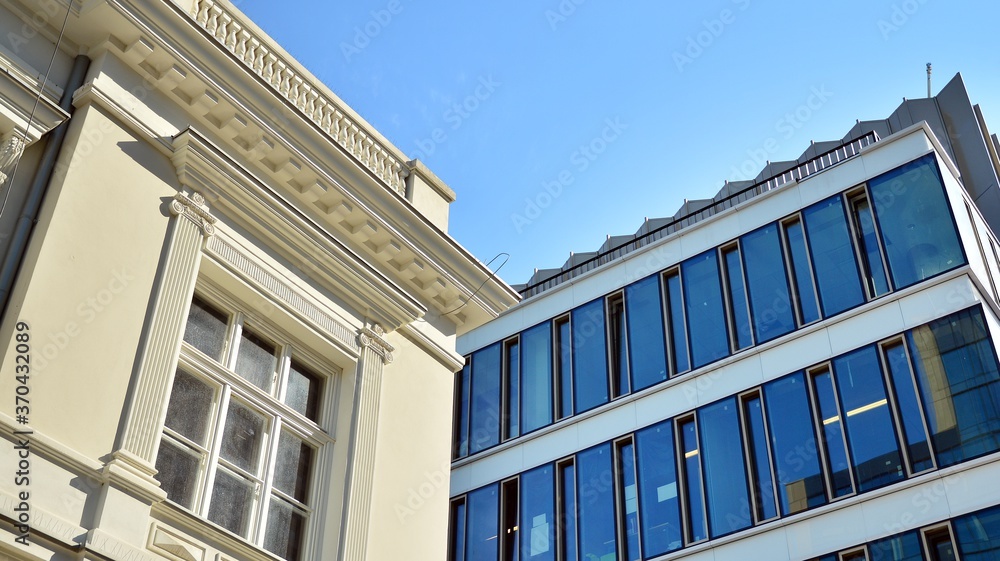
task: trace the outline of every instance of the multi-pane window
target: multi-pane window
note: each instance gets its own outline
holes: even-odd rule
[[[318,424],[323,378],[298,357],[299,351],[264,334],[264,329],[248,323],[240,312],[227,313],[197,296],[191,305],[181,351],[180,366],[175,375],[156,464],[157,476],[169,500],[286,559],[299,559],[310,514],[310,484],[318,448],[326,443]]]

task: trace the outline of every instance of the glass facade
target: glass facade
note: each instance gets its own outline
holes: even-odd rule
[[[521,412],[522,416],[521,429],[524,434],[551,423],[553,414],[552,333],[551,324],[547,322],[521,333],[521,370],[522,374],[521,389]]]
[[[551,559],[552,544],[559,544],[565,559],[648,559],[709,539],[822,505],[847,495],[867,492],[911,477],[936,465],[942,467],[1000,450],[1000,371],[981,308],[974,307],[835,357],[826,362],[628,434],[521,475],[520,558]],[[487,556],[465,558],[495,560],[497,551],[484,543],[500,529],[495,484],[454,499],[466,510],[465,537],[452,537],[451,544],[464,543],[468,553],[479,547]],[[955,548],[949,534],[934,530],[918,543],[907,533],[840,553],[841,558],[922,559],[920,542],[945,551]],[[991,551],[1000,546],[970,536],[971,528],[958,525],[963,541]],[[491,512],[473,513],[479,503]],[[906,459],[921,469],[907,468]]]

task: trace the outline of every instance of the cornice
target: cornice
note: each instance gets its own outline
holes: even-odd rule
[[[70,116],[58,106],[58,100],[62,94],[62,89],[49,82],[45,83],[39,96],[39,79],[41,73],[0,46],[0,90],[4,91],[4,96],[0,96],[0,137],[5,133],[26,136],[25,143],[29,145],[40,139],[43,135],[57,126]]]

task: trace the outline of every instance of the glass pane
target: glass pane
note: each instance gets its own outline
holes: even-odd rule
[[[737,349],[742,349],[753,345],[753,336],[750,321],[748,304],[742,264],[739,249],[734,247],[725,251],[723,255],[725,264],[730,301],[730,310]]]
[[[687,420],[679,426],[683,455],[682,463],[684,480],[684,492],[688,522],[687,541],[694,542],[706,539],[707,535],[705,508],[703,497],[700,459],[696,427],[694,420]]]
[[[745,475],[746,471],[736,398],[729,398],[702,408],[698,410],[698,424],[701,440],[701,447],[709,525],[711,536],[717,537],[734,532],[752,525],[750,510],[750,496]]]
[[[934,156],[930,154],[871,180],[869,184],[892,278],[896,288],[902,288],[966,263]]]
[[[654,275],[626,287],[625,292],[626,314],[628,325],[629,357],[633,390],[640,390],[667,379],[664,322],[658,277]]]
[[[468,493],[466,501],[467,515],[467,542],[466,559],[478,561],[497,561],[499,552],[498,545],[499,511],[499,484],[493,484],[484,488]]]
[[[304,515],[290,504],[276,497],[272,497],[267,517],[267,525],[264,542],[265,549],[287,560],[296,560],[300,558],[301,544],[303,539],[306,519]]]
[[[800,312],[802,316],[802,322],[806,324],[820,319],[819,312],[806,245],[801,223],[797,221],[785,223],[785,233],[790,252],[790,259],[792,263],[792,270]]]
[[[189,449],[176,444],[167,439],[162,439],[155,465],[157,472],[156,478],[160,483],[163,490],[167,493],[168,499],[180,505],[190,509],[193,505],[197,489],[197,484],[199,479],[200,455]]]
[[[561,556],[564,561],[579,561],[576,520],[578,516],[577,511],[575,465],[570,463],[559,466],[560,487],[562,503],[559,507],[559,520],[562,526],[561,531],[558,532],[561,548],[563,555]]]
[[[449,554],[449,561],[465,561],[466,541],[466,507],[464,501],[457,501],[452,503],[451,508]]]
[[[518,479],[515,478],[501,483],[501,508],[500,512],[501,518],[500,534],[501,542],[501,561],[519,561],[518,556],[520,549],[519,543],[521,534],[518,521],[519,511],[518,503],[519,499],[518,486]]]
[[[919,535],[915,530],[901,535],[876,541],[869,543],[869,549],[872,561],[925,561]]]
[[[282,431],[279,439],[273,484],[274,487],[301,502],[305,503],[307,499],[313,453],[313,449],[304,442],[286,431]]]
[[[210,415],[214,394],[213,388],[202,380],[182,370],[178,370],[175,374],[170,396],[166,417],[165,425],[183,436],[200,445],[205,446],[210,422]]]
[[[942,528],[932,532],[928,532],[926,536],[931,561],[957,561],[956,548],[949,532],[947,528]]]
[[[686,309],[691,348],[692,367],[697,368],[728,355],[730,347],[728,337],[717,255],[715,250],[711,250],[687,260],[681,266],[684,284]]]
[[[980,310],[976,308],[957,313],[913,330],[910,334],[910,344],[916,355],[914,362],[924,407],[939,467],[947,466],[1000,449],[1000,375],[994,350]]]
[[[907,450],[912,472],[917,473],[934,467],[926,431],[923,424],[921,412],[910,366],[904,345],[900,343],[883,348],[894,390],[894,394],[907,444]]]
[[[521,371],[520,364],[520,346],[516,339],[504,343],[504,367],[506,412],[504,416],[506,421],[504,429],[504,438],[512,438],[520,435],[520,405],[522,398],[520,394]],[[527,406],[533,397],[525,394],[524,400]],[[531,415],[526,410],[525,415]]]
[[[573,360],[575,412],[579,413],[591,409],[608,401],[609,395],[605,334],[604,299],[598,299],[575,309],[572,313],[573,345]]]
[[[866,268],[868,287],[875,297],[889,292],[888,283],[882,259],[881,249],[875,232],[874,221],[867,198],[862,197],[852,201],[855,223],[861,238],[862,251]]]
[[[247,537],[251,513],[253,506],[254,485],[251,481],[233,475],[220,467],[217,471],[208,516],[209,520],[240,536]]]
[[[845,416],[849,444],[857,481],[861,492],[887,485],[905,478],[895,425],[887,400],[880,364],[875,346],[870,346],[835,359],[833,363],[839,395]]]
[[[608,298],[608,326],[612,388],[615,397],[628,394],[630,390],[628,360],[624,306],[623,298],[620,294]]]
[[[470,453],[475,453],[495,445],[500,442],[501,394],[501,349],[499,343],[474,353],[472,357],[472,380],[470,422]]]
[[[618,486],[620,515],[623,526],[625,559],[629,561],[641,561],[642,555],[639,544],[639,536],[638,502],[636,482],[636,471],[634,445],[630,443],[622,443],[618,449],[618,465],[619,475]]]
[[[795,321],[790,303],[789,287],[777,224],[775,222],[741,237],[741,243],[755,331],[758,343],[762,343],[787,333],[795,329]]]
[[[552,330],[550,322],[546,322],[524,332],[521,336],[521,348],[522,377],[521,390],[523,426],[522,432],[528,432],[552,423],[553,415],[552,339]]]
[[[556,331],[557,341],[556,346],[558,350],[557,377],[559,388],[559,419],[573,414],[573,397],[571,339],[570,323],[568,319],[556,320]]]
[[[816,437],[813,428],[813,421],[805,384],[802,373],[795,373],[764,385],[767,423],[776,470],[781,511],[785,516],[826,503],[825,486],[820,468]]]
[[[521,561],[556,561],[555,543],[556,534],[554,468],[551,464],[524,473],[520,476],[521,508],[520,518],[521,538]]]
[[[777,507],[772,480],[773,473],[767,449],[767,442],[762,405],[760,397],[755,395],[744,400],[743,404],[746,421],[746,434],[751,452],[750,456],[752,461],[752,482],[756,499],[754,507],[755,513],[758,520],[767,520],[777,516]]]
[[[803,218],[824,317],[829,317],[863,303],[865,297],[859,274],[859,270],[841,197],[837,195],[803,210]]]
[[[1000,558],[1000,508],[994,507],[989,509],[955,519],[953,523],[955,531],[957,544],[963,561],[993,561]]]
[[[183,340],[190,344],[215,360],[220,360],[225,341],[228,316],[196,297],[192,302],[185,329]]]
[[[276,364],[275,349],[274,345],[244,328],[242,332],[235,370],[240,376],[265,391],[270,392]]]
[[[679,274],[671,274],[665,278],[668,303],[668,315],[670,327],[670,355],[673,374],[681,373],[690,369],[688,350],[688,342],[686,322],[684,316],[683,298]]]
[[[469,452],[469,430],[471,375],[471,360],[468,356],[462,370],[456,374],[455,402],[456,408],[454,415],[455,426],[453,430],[454,439],[453,448],[453,458],[461,458],[467,456]]]
[[[578,513],[579,549],[579,556],[582,560],[599,559],[614,559],[616,555],[616,531],[613,486],[609,483],[613,481],[611,444],[604,444],[577,454],[578,491],[577,495],[580,499],[577,504]]]
[[[674,441],[671,422],[667,421],[636,432],[636,449],[639,474],[638,483],[641,512],[642,544],[646,557],[654,557],[682,547],[682,529],[678,493]]]
[[[832,378],[828,369],[812,375],[817,404],[819,408],[823,441],[827,458],[827,466],[831,480],[833,497],[838,497],[850,494],[854,491],[847,450],[843,433],[843,420],[834,390]]]
[[[285,403],[298,412],[315,421],[318,417],[318,408],[321,386],[321,379],[299,363],[293,360],[290,365],[285,398]]]
[[[238,401],[232,399],[229,404],[220,455],[224,459],[250,474],[257,475],[260,461],[265,421],[263,417]]]

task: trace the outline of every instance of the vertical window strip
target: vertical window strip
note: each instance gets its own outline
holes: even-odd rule
[[[831,500],[854,494],[854,486],[850,458],[848,453],[846,437],[844,433],[844,417],[840,408],[829,364],[809,372],[810,386],[816,413],[817,433],[823,435],[820,449],[826,469],[827,490]]]
[[[733,352],[748,348],[754,344],[753,331],[740,249],[738,243],[721,249],[724,272],[723,278],[724,284],[724,292],[727,298],[727,309],[730,326],[730,338]]]
[[[758,389],[740,396],[740,407],[741,421],[750,485],[752,510],[755,522],[760,523],[778,516],[778,507],[775,496],[775,483],[773,466],[768,445],[769,438],[767,433],[765,413],[760,390]]]
[[[628,394],[631,390],[628,356],[628,346],[625,308],[623,291],[607,297],[607,324],[608,334],[607,338],[609,350],[608,355],[609,362],[610,382],[612,390],[612,399]]]
[[[676,375],[690,370],[690,358],[688,346],[688,337],[686,311],[683,302],[683,287],[679,267],[664,273],[665,292],[667,296],[665,300],[666,312],[669,328],[669,355],[672,375]]]
[[[857,247],[864,272],[869,299],[873,299],[888,293],[891,289],[889,282],[882,244],[875,222],[868,196],[866,191],[862,191],[849,197],[852,219],[852,224]]]
[[[503,364],[502,369],[503,383],[502,407],[503,413],[503,429],[502,440],[506,440],[520,436],[520,420],[521,416],[520,407],[521,361],[519,339],[515,337],[504,341],[502,358]]]
[[[677,422],[677,435],[680,471],[683,491],[681,504],[684,515],[685,543],[690,544],[706,540],[708,536],[707,520],[701,468],[700,449],[696,417],[692,415]]]
[[[796,215],[782,222],[783,238],[786,251],[787,268],[792,278],[793,302],[795,302],[796,315],[800,326],[815,322],[821,318],[819,309],[817,293],[805,237],[800,216]]]
[[[555,403],[555,416],[556,420],[570,416],[574,413],[573,392],[572,361],[572,336],[570,315],[554,319],[553,324],[553,334],[554,342],[553,346],[554,374],[553,382],[557,389],[554,393]]]

